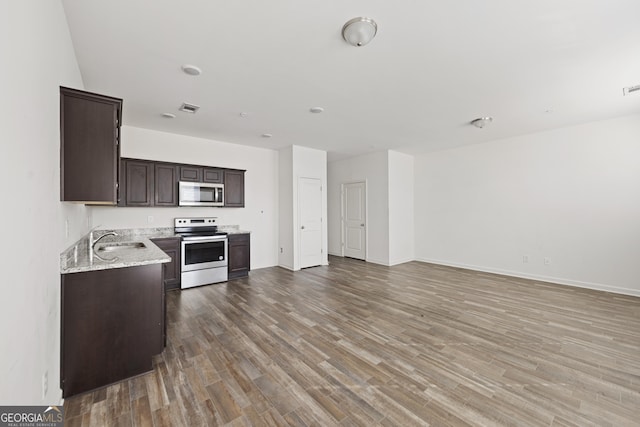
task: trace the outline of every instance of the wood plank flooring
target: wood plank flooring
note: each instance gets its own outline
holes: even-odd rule
[[[416,262],[391,268],[333,256],[329,267],[312,268],[294,273],[277,267],[253,271],[248,278],[168,294],[168,346],[154,361],[154,372],[92,392],[65,400],[66,427],[115,425],[122,426],[402,426],[421,425],[452,426],[640,426],[640,298],[631,297]]]

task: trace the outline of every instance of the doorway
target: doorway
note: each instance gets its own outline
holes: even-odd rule
[[[322,188],[320,179],[310,178],[299,178],[298,182],[299,244],[299,268],[304,268],[321,265],[323,252],[322,243]]]
[[[366,228],[366,182],[343,183],[343,255],[347,257],[366,260],[366,237],[367,233]]]

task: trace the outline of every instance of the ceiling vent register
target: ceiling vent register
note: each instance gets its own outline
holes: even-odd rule
[[[191,113],[196,113],[199,109],[200,107],[196,105],[187,103],[183,103],[181,107],[178,109],[181,111]]]

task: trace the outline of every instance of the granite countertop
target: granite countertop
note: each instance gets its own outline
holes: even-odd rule
[[[60,261],[60,268],[61,274],[65,274],[146,265],[170,262],[171,258],[146,237],[132,237],[127,235],[109,236],[102,239],[97,243],[94,254],[89,253],[88,243],[89,233],[61,254]],[[101,251],[100,249],[110,243],[138,242],[143,244],[144,248],[123,247],[113,251]],[[99,236],[110,230],[97,230],[94,235]]]
[[[121,229],[111,230],[94,230],[94,236],[98,237],[110,231],[116,232],[119,236],[108,236],[100,240],[96,246],[96,252],[90,256],[88,246],[89,233],[62,253],[60,257],[60,270],[62,274],[128,267],[170,262],[171,258],[149,239],[166,238],[180,238],[180,235],[176,234],[173,227],[159,227],[155,228]],[[128,242],[142,242],[146,248],[122,248],[111,252],[100,251],[100,248],[110,243],[125,243]],[[220,225],[217,230],[231,234],[250,234],[250,231],[241,230],[238,225]]]
[[[249,234],[252,232],[248,231],[239,229],[239,225],[221,225],[219,226],[218,227],[218,231],[222,232],[226,232],[228,234]]]

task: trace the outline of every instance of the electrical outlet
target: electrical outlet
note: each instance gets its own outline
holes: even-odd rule
[[[147,218],[147,222],[150,224],[154,222],[154,217],[152,216],[148,216]]]
[[[48,371],[45,371],[45,372],[42,377],[42,398],[43,400],[47,398],[46,397],[48,392]]]
[[[529,262],[529,258],[528,255],[523,255],[522,261],[523,263],[527,263]]]
[[[547,257],[544,257],[543,261],[544,265],[550,265],[551,263],[551,258]]]

